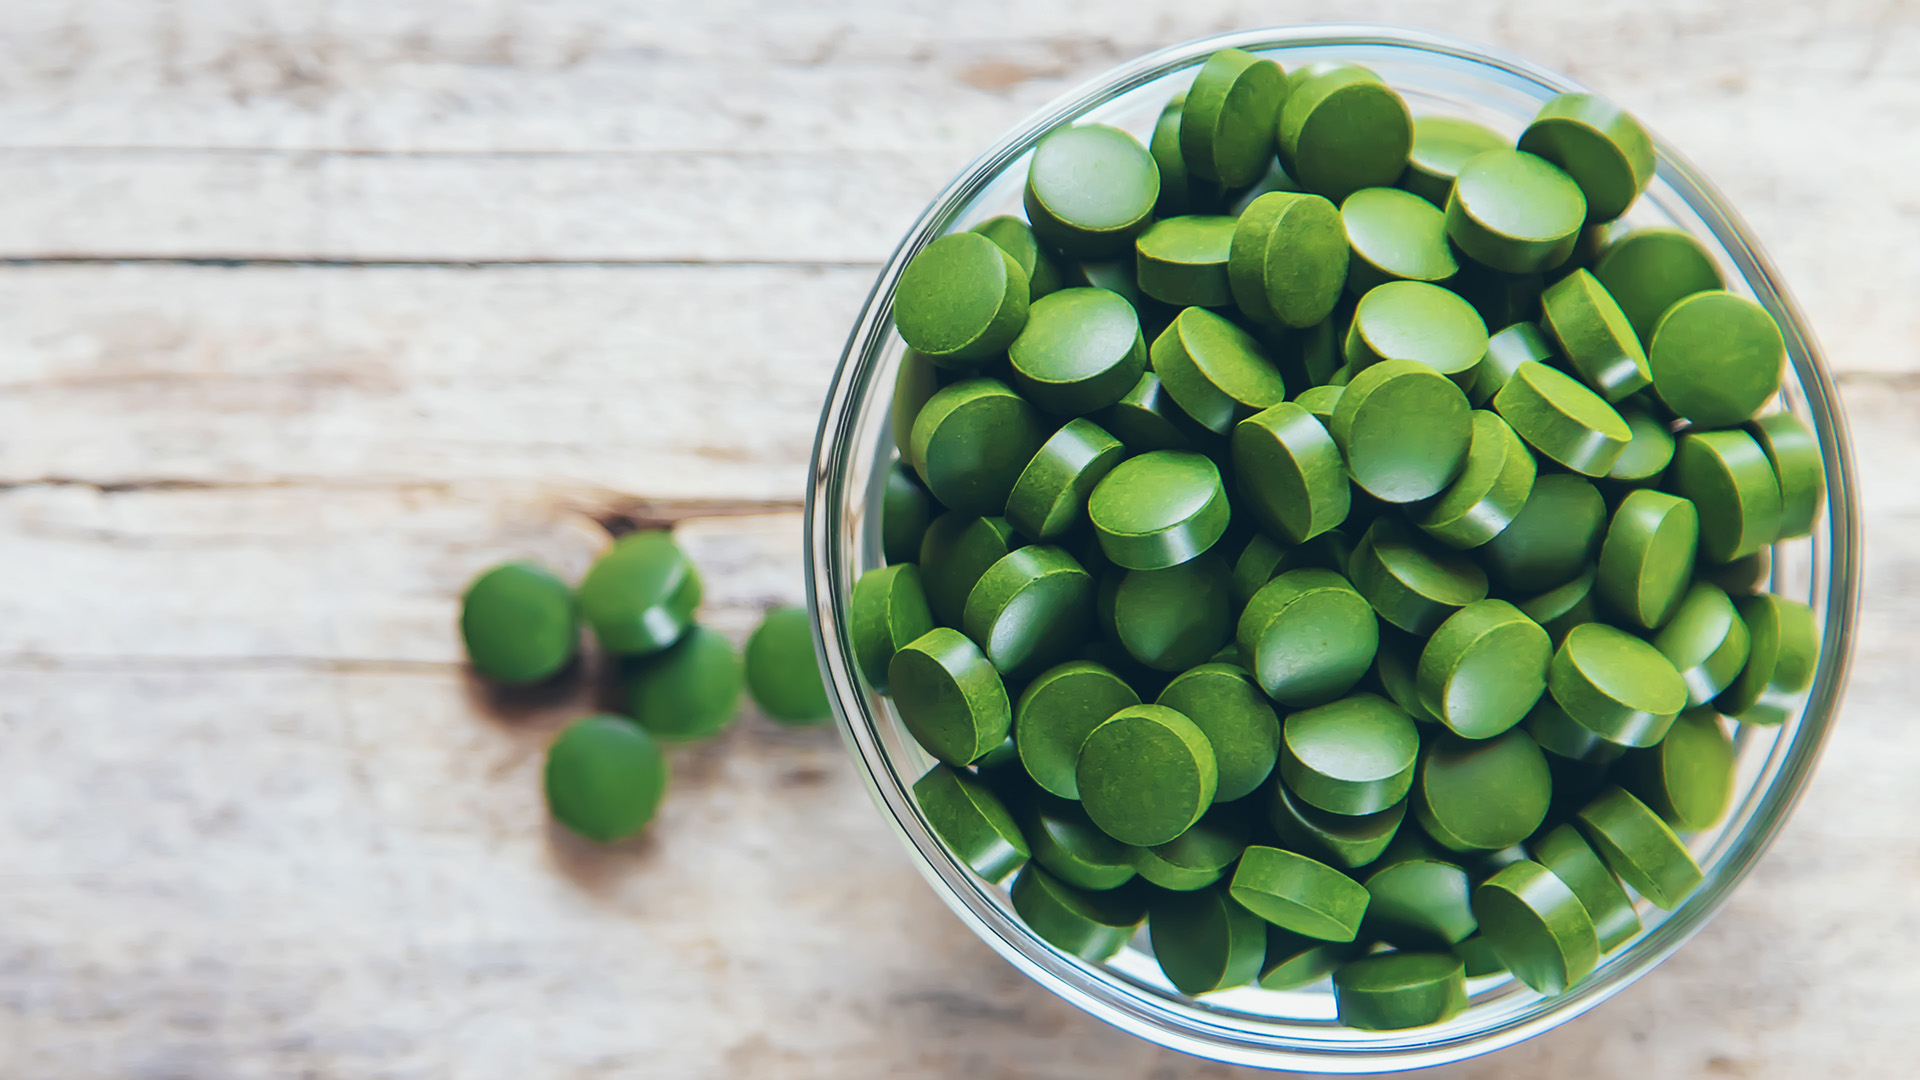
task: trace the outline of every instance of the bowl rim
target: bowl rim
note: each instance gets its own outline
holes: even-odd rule
[[[887,339],[892,290],[905,263],[1045,132],[1098,105],[1194,64],[1221,48],[1384,47],[1438,55],[1472,67],[1489,68],[1552,93],[1585,92],[1580,83],[1498,49],[1430,31],[1364,24],[1325,24],[1239,30],[1185,41],[1122,63],[1058,96],[1017,124],[957,174],[915,221],[876,278],[842,352],[816,433],[805,513],[805,574],[817,656],[829,684],[835,717],[870,794],[937,892],[976,935],[1041,986],[1093,1016],[1160,1045],[1231,1064],[1348,1074],[1389,1072],[1452,1063],[1518,1043],[1572,1019],[1624,989],[1665,959],[1715,916],[1771,843],[1802,794],[1839,706],[1851,660],[1858,601],[1861,535],[1850,437],[1839,397],[1806,319],[1746,224],[1693,165],[1652,132],[1658,173],[1723,246],[1747,286],[1776,317],[1819,439],[1828,476],[1826,548],[1815,533],[1809,594],[1822,610],[1823,637],[1814,680],[1790,740],[1778,740],[1763,769],[1757,805],[1705,884],[1629,950],[1604,978],[1593,978],[1500,1024],[1435,1041],[1393,1032],[1367,1044],[1252,1036],[1199,1010],[1146,1002],[1097,968],[1038,943],[930,833],[905,782],[886,764],[844,633],[843,603],[852,568],[839,560],[831,526],[855,455],[872,450],[852,445],[856,417],[873,373],[864,361]],[[829,644],[826,627],[843,628]]]

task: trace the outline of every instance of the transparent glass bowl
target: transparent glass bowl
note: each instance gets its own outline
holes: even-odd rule
[[[1703,884],[1671,914],[1639,903],[1644,931],[1603,959],[1597,972],[1566,994],[1544,999],[1505,976],[1472,980],[1470,1008],[1445,1024],[1402,1032],[1360,1032],[1335,1024],[1330,987],[1280,993],[1248,988],[1188,1000],[1172,990],[1149,956],[1130,947],[1107,964],[1090,964],[1060,953],[1032,934],[1013,913],[1004,890],[974,877],[935,837],[911,796],[910,785],[934,763],[904,730],[890,702],[873,693],[858,674],[847,633],[847,602],[855,578],[881,563],[878,513],[886,468],[894,453],[888,409],[903,346],[889,317],[892,291],[906,262],[933,238],[1002,213],[1018,214],[1029,152],[1040,135],[1062,124],[1095,120],[1129,130],[1145,142],[1163,104],[1214,50],[1234,46],[1273,58],[1290,70],[1314,60],[1336,58],[1367,64],[1404,95],[1414,113],[1464,115],[1516,136],[1546,98],[1581,87],[1533,64],[1447,38],[1397,28],[1324,26],[1245,31],[1191,41],[1127,63],[1053,102],[998,141],[939,194],[893,253],[854,327],[823,413],[807,510],[809,595],[824,672],[852,753],[877,802],[936,891],[984,941],[1046,988],[1103,1020],[1153,1042],[1212,1059],[1249,1065],[1333,1073],[1383,1072],[1454,1062],[1521,1041],[1571,1019],[1619,991],[1674,951],[1714,915],[1781,828],[1815,764],[1843,688],[1856,618],[1859,534],[1849,443],[1838,397],[1804,319],[1741,220],[1685,160],[1656,138],[1658,176],[1625,220],[1634,225],[1674,225],[1695,235],[1720,262],[1732,289],[1751,296],[1773,313],[1784,334],[1790,365],[1782,399],[1818,432],[1829,478],[1828,502],[1815,535],[1775,550],[1772,591],[1810,602],[1821,627],[1821,654],[1813,686],[1801,713],[1777,729],[1742,728],[1737,737],[1737,778],[1732,808],[1722,826],[1688,838],[1706,876]]]

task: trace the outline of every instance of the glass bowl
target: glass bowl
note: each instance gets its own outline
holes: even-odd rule
[[[1273,58],[1288,69],[1333,57],[1367,64],[1404,95],[1413,112],[1464,115],[1516,136],[1546,98],[1581,87],[1531,63],[1437,35],[1381,27],[1319,26],[1244,31],[1190,41],[1129,62],[1054,101],[1001,138],[939,194],[894,251],[854,326],[822,415],[807,506],[809,596],[824,674],[852,754],[879,807],[935,890],[983,940],[1045,988],[1114,1026],[1162,1045],[1224,1062],[1327,1073],[1383,1072],[1454,1062],[1515,1043],[1564,1023],[1623,989],[1675,950],[1717,912],[1779,831],[1814,766],[1844,686],[1856,616],[1860,540],[1848,437],[1834,386],[1799,310],[1744,224],[1694,168],[1656,137],[1657,177],[1625,219],[1632,225],[1671,225],[1692,233],[1720,262],[1730,287],[1764,304],[1782,328],[1790,363],[1782,403],[1809,421],[1819,437],[1829,480],[1827,504],[1814,536],[1777,547],[1772,566],[1772,591],[1809,602],[1821,629],[1821,652],[1813,685],[1800,713],[1776,729],[1741,727],[1736,737],[1737,773],[1732,808],[1721,826],[1687,839],[1705,874],[1704,883],[1671,914],[1639,902],[1644,929],[1569,993],[1543,998],[1503,975],[1470,981],[1471,1006],[1445,1024],[1399,1032],[1365,1032],[1338,1026],[1328,985],[1285,993],[1243,988],[1189,1000],[1171,989],[1150,957],[1131,946],[1105,965],[1082,962],[1043,943],[1013,914],[1005,890],[974,877],[934,836],[911,795],[910,785],[934,763],[904,730],[890,703],[872,692],[858,674],[847,632],[847,600],[856,577],[881,563],[877,506],[893,450],[889,416],[892,387],[905,346],[891,325],[890,299],[903,267],[930,239],[998,214],[1019,212],[1028,155],[1039,136],[1063,123],[1095,121],[1125,128],[1145,142],[1163,104],[1213,51],[1232,46]]]

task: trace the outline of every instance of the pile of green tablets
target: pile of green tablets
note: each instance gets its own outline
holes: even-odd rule
[[[468,655],[478,674],[501,685],[522,686],[548,682],[574,666],[583,619],[609,662],[617,666],[620,710],[573,721],[550,745],[545,770],[546,799],[556,820],[592,841],[611,842],[636,834],[652,819],[664,791],[669,773],[659,742],[694,740],[717,734],[733,721],[744,688],[770,718],[790,725],[825,721],[830,711],[813,651],[809,617],[799,607],[771,609],[749,639],[743,660],[726,636],[694,620],[703,595],[699,571],[666,531],[640,531],[621,537],[598,558],[576,590],[538,563],[519,561],[496,566],[477,577],[464,594],[460,624]]]
[[[885,565],[859,578],[849,603],[857,666],[937,764],[914,787],[924,821],[981,877],[1010,883],[1011,905],[1038,937],[1085,960],[1106,960],[1141,930],[1171,985],[1191,996],[1247,984],[1282,990],[1330,978],[1343,1023],[1377,1029],[1437,1024],[1466,1006],[1466,978],[1506,972],[1545,995],[1574,986],[1641,927],[1634,897],[1670,910],[1702,879],[1681,837],[1719,822],[1735,785],[1730,724],[1780,724],[1812,681],[1819,636],[1807,605],[1760,591],[1772,544],[1810,534],[1825,497],[1821,445],[1800,419],[1777,408],[1785,355],[1781,330],[1687,233],[1615,224],[1653,177],[1652,143],[1635,119],[1584,93],[1551,99],[1516,140],[1459,117],[1413,117],[1398,93],[1365,67],[1333,62],[1295,71],[1231,48],[1212,55],[1143,141],[1092,122],[1050,131],[1032,149],[1021,218],[999,217],[931,241],[906,266],[890,299],[906,354],[893,403],[897,449],[878,512]]]

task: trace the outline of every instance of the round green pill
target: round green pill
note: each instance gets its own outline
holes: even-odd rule
[[[1391,281],[1371,289],[1359,300],[1345,343],[1346,361],[1357,370],[1388,360],[1416,361],[1461,384],[1471,382],[1473,369],[1487,352],[1488,336],[1484,322],[1471,304],[1446,288],[1418,281]]]
[[[1030,930],[1053,947],[1084,960],[1099,962],[1109,959],[1130,940],[1147,913],[1140,895],[1129,889],[1086,891],[1073,888],[1030,863],[1016,878],[1010,892],[1013,908]]]
[[[1611,470],[1631,442],[1632,432],[1618,412],[1598,395],[1568,375],[1538,362],[1523,363],[1492,400],[1495,411],[1527,442],[1545,456],[1575,472],[1588,476],[1604,476]]]
[[[891,429],[895,444],[903,459],[907,459],[910,453],[912,423],[926,403],[942,384],[942,371],[923,355],[909,348],[904,351],[896,379],[890,414]]]
[[[1778,540],[1783,513],[1781,490],[1769,458],[1752,436],[1740,430],[1688,432],[1679,437],[1672,469],[1671,486],[1699,509],[1699,551],[1702,558],[1722,564],[1754,554]]]
[[[1000,245],[979,233],[965,232],[939,236],[909,262],[895,288],[892,305],[895,323],[906,343],[936,365],[969,368],[1000,353],[1013,341],[1027,319],[1031,288],[1026,273]]]
[[[619,716],[597,715],[575,720],[549,746],[544,773],[545,794],[551,813],[564,827],[591,840],[607,844],[636,834],[653,818],[668,780],[668,766],[655,740],[635,723]]]
[[[913,784],[914,796],[930,826],[952,854],[984,880],[997,883],[1018,869],[1032,855],[1027,842],[1006,807],[986,786],[941,763]]]
[[[915,561],[933,512],[932,500],[904,462],[896,461],[886,471],[881,509],[881,525],[883,558],[889,563],[905,563]]]
[[[1043,422],[1034,407],[998,379],[984,377],[961,380],[937,391],[915,419],[911,436],[910,461],[930,493],[951,510],[980,515],[1001,514],[1017,478],[1047,437]]]
[[[1309,388],[1298,393],[1293,402],[1311,414],[1325,426],[1330,425],[1340,397],[1344,390],[1344,386],[1332,385],[1322,385]]]
[[[1421,701],[1417,685],[1417,671],[1419,656],[1424,643],[1421,639],[1390,626],[1383,632],[1375,663],[1375,677],[1390,698],[1418,722],[1440,723]]]
[[[966,601],[973,587],[988,568],[1013,549],[1016,540],[1011,526],[1005,519],[996,517],[982,518],[951,511],[934,519],[923,538],[919,558],[922,582],[930,609],[938,624],[957,627],[961,625]]]
[[[1141,705],[1121,710],[1090,732],[1080,750],[1075,776],[1083,807],[1095,824],[1110,836],[1125,843],[1146,847],[1168,842],[1191,828],[1213,801],[1217,782],[1217,763],[1207,736],[1188,718],[1165,706]]]
[[[1291,544],[1300,544],[1339,525],[1350,511],[1351,493],[1341,452],[1322,422],[1298,402],[1279,402],[1239,422],[1233,429],[1231,450],[1236,479],[1245,504],[1264,526]]]
[[[1325,321],[1336,307],[1349,271],[1349,247],[1336,205],[1319,195],[1297,192],[1268,192],[1254,199],[1238,218],[1229,254],[1229,283],[1237,307],[1254,322],[1306,329]]]
[[[1413,721],[1402,709],[1378,695],[1363,692],[1288,716],[1282,729],[1279,771],[1288,788],[1305,803],[1329,812],[1354,816],[1376,813],[1398,803],[1409,792],[1420,747],[1420,737]]]
[[[1094,417],[1103,428],[1122,440],[1130,451],[1139,454],[1160,450],[1192,450],[1197,436],[1205,435],[1205,429],[1183,413],[1166,391],[1158,376],[1150,370],[1144,372],[1129,391],[1117,402]]]
[[[1772,315],[1751,300],[1721,290],[1698,292],[1676,302],[1661,316],[1648,347],[1648,360],[1656,393],[1673,412],[1704,427],[1728,427],[1746,421],[1779,393],[1783,374],[1784,342]]]
[[[1521,983],[1541,994],[1559,994],[1587,976],[1597,966],[1600,948],[1594,923],[1583,903],[1566,882],[1541,864],[1524,859],[1503,868],[1473,890],[1473,911],[1483,934],[1497,956]]]
[[[1487,596],[1487,578],[1478,565],[1452,551],[1438,548],[1415,537],[1393,518],[1384,516],[1374,522],[1355,549],[1351,563],[1353,585],[1385,621],[1411,634],[1428,636],[1454,612]]]
[[[1288,176],[1295,178],[1304,188],[1337,202],[1359,189],[1392,185],[1406,168],[1412,140],[1412,122],[1404,101],[1372,72],[1356,65],[1341,65],[1310,76],[1292,85],[1277,116],[1278,156]]]
[[[1364,491],[1386,502],[1403,503],[1426,499],[1443,491],[1465,465],[1472,434],[1471,410],[1461,389],[1433,367],[1417,361],[1401,359],[1377,363],[1358,372],[1342,392],[1329,431],[1346,456],[1351,477]]]
[[[1488,738],[1511,728],[1525,717],[1545,690],[1546,672],[1554,649],[1544,628],[1506,601],[1488,599],[1465,605],[1437,628],[1421,654],[1417,674],[1417,686],[1425,708],[1456,734],[1475,739]]]
[[[1650,343],[1658,321],[1673,304],[1696,293],[1725,288],[1719,268],[1696,239],[1681,229],[1644,227],[1609,242],[1593,268],[1593,274],[1615,300],[1643,345]]]
[[[1568,174],[1539,156],[1516,150],[1489,150],[1470,159],[1460,168],[1446,208],[1447,235],[1472,259],[1492,269],[1515,275],[1546,270],[1561,264],[1571,254],[1586,219],[1587,206],[1580,187]]]
[[[1512,729],[1488,740],[1471,741],[1448,735],[1432,743],[1423,756],[1413,799],[1415,814],[1429,837],[1454,851],[1495,851],[1518,843],[1534,832],[1545,819],[1551,796],[1552,780],[1545,757],[1530,737],[1521,731]]]
[[[1150,362],[1165,388],[1186,415],[1216,434],[1227,434],[1236,422],[1285,400],[1286,388],[1282,377],[1265,356],[1258,342],[1232,322],[1203,308],[1190,307],[1180,313],[1151,345]]]
[[[1068,254],[1081,258],[1095,258],[1122,252],[1150,222],[1159,193],[1159,170],[1152,156],[1132,135],[1113,127],[1094,123],[1055,129],[1036,143],[1024,192],[1024,206],[1037,237]]]
[[[1353,961],[1334,972],[1333,980],[1337,1019],[1345,1026],[1361,1030],[1399,1030],[1441,1023],[1463,1011],[1468,1005],[1462,959],[1449,953],[1390,952]]]
[[[1353,192],[1340,204],[1341,219],[1350,249],[1346,288],[1357,296],[1391,280],[1438,282],[1451,278],[1460,270],[1446,236],[1444,212],[1418,194],[1389,187],[1372,187]]]
[[[1219,880],[1223,874],[1242,854],[1247,844],[1249,830],[1241,807],[1216,804],[1193,827],[1167,843],[1148,848],[1131,848],[1133,865],[1142,879],[1163,889],[1182,892],[1203,889]]]
[[[1570,581],[1515,604],[1521,611],[1545,629],[1556,647],[1574,626],[1596,620],[1592,590],[1597,578],[1597,568],[1590,566]]]
[[[1731,799],[1735,771],[1734,748],[1716,713],[1712,708],[1695,708],[1683,713],[1659,745],[1629,754],[1623,768],[1628,788],[1676,829],[1695,831],[1711,828],[1725,815]]]
[[[1095,585],[1092,578],[1066,550],[1048,544],[1017,548],[990,566],[970,592],[963,613],[963,627],[999,671],[1008,677],[1021,678],[1061,660],[1086,639],[1092,623]]]
[[[1642,489],[1629,492],[1615,510],[1599,555],[1596,584],[1600,598],[1632,625],[1649,630],[1663,626],[1673,613],[1690,581],[1703,524],[1693,502],[1666,493]]]
[[[1702,873],[1690,853],[1661,818],[1631,794],[1616,786],[1608,789],[1577,813],[1577,825],[1598,853],[1619,878],[1661,909],[1672,911],[1702,880]]]
[[[1785,411],[1759,417],[1746,426],[1747,431],[1761,447],[1773,468],[1781,491],[1782,509],[1778,539],[1783,540],[1810,535],[1825,497],[1824,464],[1818,439],[1797,416]]]
[[[1606,479],[1630,486],[1650,486],[1658,483],[1670,465],[1675,452],[1675,439],[1665,423],[1644,408],[1624,403],[1618,410],[1631,432],[1629,444],[1606,475]]]
[[[1362,678],[1372,664],[1379,642],[1378,620],[1367,600],[1339,573],[1320,568],[1302,568],[1283,573],[1259,589],[1247,603],[1238,620],[1237,639],[1261,688],[1274,700],[1292,707],[1320,705],[1342,697]]]
[[[1078,416],[1114,405],[1138,381],[1146,366],[1146,346],[1135,309],[1121,296],[1104,288],[1064,288],[1035,301],[1025,327],[1007,348],[1013,385],[1039,409],[1054,415]]]
[[[1585,198],[1587,222],[1605,222],[1621,216],[1651,181],[1656,160],[1650,139],[1638,121],[1606,100],[1590,94],[1565,93],[1547,101],[1519,139],[1518,149],[1541,157],[1557,165],[1576,181]]]
[[[1470,400],[1478,407],[1487,406],[1522,364],[1531,361],[1552,365],[1558,362],[1556,351],[1534,322],[1514,322],[1490,336],[1486,354],[1473,370],[1473,382],[1467,389]]]
[[[1477,934],[1453,947],[1452,953],[1462,961],[1467,979],[1473,979],[1506,973],[1505,965],[1499,959],[1484,936]]]
[[[1422,116],[1413,120],[1413,134],[1407,170],[1398,181],[1402,187],[1444,210],[1460,168],[1470,159],[1487,150],[1505,149],[1512,144],[1509,139],[1477,122],[1450,116]]]
[[[967,765],[1002,744],[1011,727],[1011,706],[1001,677],[978,646],[959,631],[939,626],[898,651],[889,665],[889,684],[903,723],[924,749],[943,762],[957,766]]]
[[[1320,810],[1296,798],[1283,783],[1271,786],[1268,818],[1282,844],[1332,865],[1353,869],[1372,863],[1388,848],[1404,821],[1407,804],[1404,800],[1376,813],[1364,815],[1341,815]]]
[[[1180,565],[1161,569],[1129,571],[1112,584],[1111,611],[1115,634],[1124,650],[1138,662],[1158,671],[1180,671],[1205,661],[1231,640],[1234,631],[1231,571],[1220,557],[1209,553]]]
[[[1562,352],[1584,381],[1610,402],[1617,402],[1651,384],[1651,376],[1641,343],[1625,315],[1604,286],[1586,269],[1577,269],[1542,292],[1543,324],[1551,331]]]
[[[1214,751],[1217,768],[1216,801],[1229,802],[1253,793],[1267,780],[1277,761],[1280,739],[1280,722],[1271,705],[1243,669],[1233,664],[1211,662],[1191,668],[1170,681],[1155,701],[1189,718],[1206,735]]]
[[[1229,188],[1244,187],[1257,181],[1266,171],[1274,152],[1274,124],[1288,88],[1286,75],[1280,65],[1238,49],[1223,49],[1212,54],[1195,75],[1180,111],[1179,140],[1181,155],[1191,173]]]
[[[663,651],[629,661],[622,676],[628,715],[654,735],[664,739],[696,739],[716,734],[733,720],[746,678],[741,658],[725,636],[707,627],[694,626],[676,643]]]
[[[1015,709],[1014,736],[1020,759],[1030,777],[1044,790],[1069,800],[1080,797],[1075,774],[1079,752],[1087,734],[1114,714],[1141,702],[1127,682],[1103,665],[1085,660],[1066,662],[1038,675],[1024,690]]]
[[[849,600],[849,635],[860,671],[877,692],[888,692],[887,668],[896,652],[935,627],[918,566],[906,563],[869,570],[856,581]]]
[[[1020,474],[1007,498],[1006,520],[1020,532],[1038,541],[1057,541],[1084,520],[1086,501],[1095,485],[1127,455],[1123,444],[1090,420],[1082,417],[1070,421],[1048,438]]]
[[[1413,857],[1395,859],[1390,855],[1381,867],[1372,871],[1363,882],[1370,895],[1364,932],[1399,948],[1445,950],[1471,936],[1478,928],[1471,906],[1472,882],[1466,870],[1454,863],[1437,858]]]
[[[1569,717],[1550,694],[1541,697],[1524,721],[1523,728],[1543,750],[1567,760],[1600,765],[1609,764],[1624,755],[1626,748],[1610,741]]]
[[[1701,580],[1690,586],[1669,620],[1654,638],[1654,646],[1671,661],[1687,685],[1689,705],[1705,705],[1731,685],[1747,664],[1750,645],[1749,631],[1728,594],[1718,586]]]
[[[1594,927],[1600,952],[1604,954],[1628,940],[1641,929],[1641,923],[1630,899],[1599,856],[1571,824],[1560,824],[1528,845],[1533,860],[1546,867],[1570,889],[1580,901]]]
[[[1289,990],[1307,986],[1327,977],[1345,964],[1357,958],[1363,952],[1356,943],[1327,942],[1305,937],[1267,923],[1267,947],[1258,984],[1266,990]]]
[[[1305,856],[1277,848],[1255,845],[1244,851],[1229,888],[1231,897],[1266,921],[1309,938],[1337,942],[1355,941],[1369,899],[1365,888],[1340,871]]]
[[[1224,889],[1205,889],[1193,892],[1173,893],[1156,896],[1149,907],[1148,928],[1155,959],[1168,979],[1180,993],[1195,996],[1249,983],[1258,977],[1266,954],[1266,923],[1233,900]]]
[[[972,227],[969,231],[985,236],[1005,251],[1021,269],[1028,279],[1030,301],[1036,301],[1062,287],[1062,273],[1049,254],[1045,252],[1028,224],[1015,216],[999,215]]]
[[[1804,603],[1764,593],[1739,599],[1737,608],[1750,633],[1749,661],[1737,679],[1715,702],[1721,712],[1745,724],[1778,725],[1789,717],[1812,682],[1821,644],[1811,608]]]
[[[1766,548],[1754,554],[1730,563],[1717,565],[1709,564],[1697,568],[1699,579],[1709,581],[1720,586],[1733,596],[1751,595],[1759,590],[1761,585],[1771,580],[1771,548]]]
[[[1158,220],[1135,238],[1136,280],[1146,296],[1181,308],[1190,305],[1220,307],[1233,303],[1228,277],[1228,261],[1237,219],[1229,216],[1209,215],[1185,215]]]
[[[1135,850],[1106,835],[1095,826],[1077,802],[1038,794],[1026,799],[1018,819],[1033,853],[1033,860],[1064,883],[1074,888],[1095,891],[1117,888],[1136,877],[1132,863]]]
[[[1117,465],[1095,486],[1089,498],[1088,513],[1103,551],[1116,565],[1137,570],[1159,569],[1185,563],[1210,548],[1225,531],[1231,511],[1218,469],[1205,455],[1189,452],[1165,450],[1140,454]]]
[[[1159,191],[1155,211],[1161,217],[1207,212],[1219,208],[1224,191],[1218,181],[1205,179],[1190,170],[1182,154],[1180,143],[1181,118],[1186,94],[1177,94],[1166,104],[1156,122],[1147,146],[1159,172]]]
[[[1535,481],[1537,466],[1533,454],[1505,421],[1492,412],[1477,409],[1471,413],[1472,433],[1466,463],[1460,474],[1415,522],[1424,532],[1452,548],[1465,549],[1484,545],[1509,527],[1526,505]]]
[[[1480,550],[1494,576],[1515,593],[1528,594],[1552,589],[1575,578],[1597,553],[1608,521],[1606,501],[1594,485],[1582,477],[1564,474],[1538,475],[1527,501],[1511,525]]]
[[[1649,643],[1606,624],[1590,623],[1575,627],[1562,642],[1549,668],[1548,685],[1555,701],[1575,721],[1609,741],[1627,747],[1646,747],[1659,742],[1687,702],[1687,686],[1672,663]]]
[[[781,607],[768,611],[747,642],[745,650],[745,674],[748,691],[767,716],[785,724],[811,724],[826,720],[831,714],[814,647],[810,615],[799,607]]]
[[[701,577],[667,532],[647,531],[623,536],[593,564],[576,594],[580,611],[603,648],[614,654],[641,655],[671,646],[690,626],[702,595]]]
[[[469,659],[482,675],[507,684],[530,684],[547,680],[568,665],[577,651],[579,631],[573,592],[548,570],[532,562],[511,562],[488,570],[471,583],[462,598],[461,631]]]

